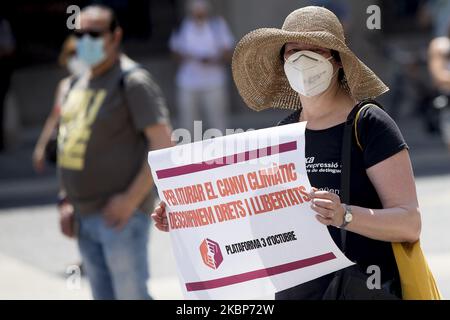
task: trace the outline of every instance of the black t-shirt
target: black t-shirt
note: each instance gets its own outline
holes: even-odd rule
[[[382,205],[377,193],[366,173],[367,169],[392,156],[408,147],[397,125],[387,113],[380,108],[372,106],[362,111],[358,125],[358,135],[363,151],[358,147],[355,135],[353,134],[351,166],[350,199],[350,204],[373,209],[381,209]],[[312,186],[319,189],[335,193],[339,195],[341,179],[341,156],[342,142],[345,124],[343,123],[324,130],[306,130],[305,136],[306,142],[305,152],[308,177]],[[382,283],[391,280],[398,284],[399,280],[398,271],[390,242],[377,241],[352,232],[347,232],[346,249],[346,255],[351,261],[355,261],[364,273],[370,265],[375,265],[380,267]],[[276,295],[276,299],[320,299],[330,280],[332,275],[328,275],[323,277],[281,292]],[[336,244],[340,247],[341,240],[340,229],[330,226],[329,231]],[[299,120],[300,111],[297,111],[279,124],[295,123]]]

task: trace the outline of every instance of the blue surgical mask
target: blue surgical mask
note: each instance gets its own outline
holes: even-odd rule
[[[94,38],[89,35],[85,34],[81,38],[77,40],[77,55],[84,63],[90,67],[97,65],[102,62],[105,58],[104,45],[104,40],[102,37]]]

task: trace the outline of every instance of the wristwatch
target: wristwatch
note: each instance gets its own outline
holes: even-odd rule
[[[351,212],[351,207],[346,204],[344,204],[345,212],[344,211],[343,221],[342,225],[340,227],[341,229],[345,229],[346,226],[352,221],[353,217],[352,210]]]

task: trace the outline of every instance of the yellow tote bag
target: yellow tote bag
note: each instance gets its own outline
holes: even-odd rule
[[[442,298],[433,275],[424,256],[420,245],[420,241],[413,243],[392,243],[392,246],[398,269],[401,281],[402,295],[404,300],[441,300]],[[369,102],[362,107],[356,114],[354,127],[357,144],[361,150],[363,150],[358,137],[358,131],[357,126],[360,115],[363,110],[371,106],[379,107],[374,103]]]
[[[392,246],[396,261],[400,276],[403,299],[406,300],[441,300],[442,298],[433,276],[424,256],[420,245],[420,241],[413,243],[392,243]]]

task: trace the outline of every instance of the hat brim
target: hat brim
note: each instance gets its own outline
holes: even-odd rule
[[[238,90],[245,103],[252,109],[259,111],[269,108],[298,109],[301,105],[299,94],[291,88],[284,72],[283,63],[280,57],[280,51],[284,44],[291,42],[298,42],[330,49],[339,52],[343,68],[351,96],[359,101],[369,98],[375,98],[390,90],[376,75],[373,71],[369,68],[349,49],[345,43],[326,31],[292,32],[274,28],[262,28],[253,31],[243,37],[236,47],[232,61],[232,71],[234,80]]]

